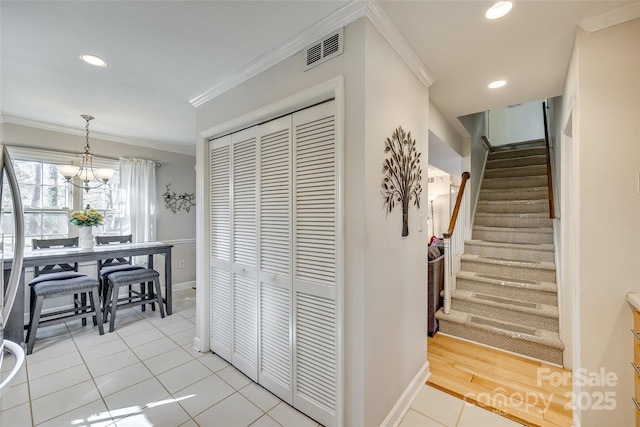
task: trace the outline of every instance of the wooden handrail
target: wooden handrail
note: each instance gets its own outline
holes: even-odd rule
[[[481,137],[484,144],[488,151],[491,151],[492,147],[493,149],[492,145],[489,140],[487,136],[484,135]]]
[[[465,188],[467,180],[471,177],[469,172],[464,172],[462,175],[462,180],[459,191],[457,197],[453,212],[450,222],[449,227],[446,233],[443,233],[443,237],[447,238],[451,237],[455,228],[456,223]]]
[[[546,102],[542,103],[543,112],[544,128],[545,138],[546,152],[547,174],[548,191],[549,205],[549,218],[555,218],[554,197],[552,174],[551,159],[548,127],[547,114],[547,109]]]

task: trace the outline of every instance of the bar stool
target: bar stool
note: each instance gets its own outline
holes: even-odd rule
[[[27,344],[27,354],[31,354],[34,346],[38,327],[42,324],[60,323],[75,318],[81,318],[85,326],[87,317],[93,317],[93,324],[98,326],[99,335],[104,335],[102,316],[100,315],[99,286],[99,281],[87,275],[79,272],[77,263],[71,264],[61,263],[34,268],[34,278],[29,282],[30,292],[30,317],[26,340]],[[65,295],[73,295],[73,307],[60,309],[50,313],[41,314],[45,299],[58,297]],[[62,247],[77,246],[78,237],[66,239],[53,239],[43,240],[33,239],[33,248],[54,247]],[[87,293],[89,297],[89,304],[87,305]]]
[[[143,269],[143,266],[133,265],[132,257],[116,257],[98,261],[98,268],[101,293],[103,300],[103,304],[106,305],[106,294],[108,287],[107,276],[112,273],[120,271],[127,271],[139,269]],[[132,242],[132,234],[126,235],[95,236],[96,245],[103,245],[127,243]],[[144,287],[146,283],[140,283],[141,289],[139,292],[133,289],[133,284],[129,284],[128,291],[129,299],[132,299],[134,295],[138,295],[146,293]],[[143,304],[142,311],[145,311],[145,307]]]
[[[106,276],[107,282],[107,290],[105,294],[103,314],[103,321],[106,323],[109,311],[111,315],[109,327],[109,332],[113,332],[115,323],[117,309],[152,303],[158,303],[161,318],[165,317],[159,277],[159,273],[153,269],[142,268],[133,270],[113,272]],[[141,289],[140,295],[132,297],[119,297],[119,290],[120,286],[127,286],[137,283],[146,283],[149,285]],[[154,310],[153,304],[151,309]]]

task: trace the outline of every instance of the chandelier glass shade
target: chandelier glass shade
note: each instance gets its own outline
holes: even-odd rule
[[[58,171],[63,175],[67,183],[79,188],[83,188],[87,192],[91,189],[97,188],[107,184],[108,180],[111,179],[115,172],[115,170],[108,168],[94,168],[93,163],[93,159],[94,155],[90,152],[89,137],[89,122],[95,118],[89,115],[80,115],[86,122],[85,131],[86,129],[86,140],[85,151],[81,154],[82,160],[82,166],[73,165],[73,164],[57,166]],[[74,178],[78,178],[80,184],[76,183]]]

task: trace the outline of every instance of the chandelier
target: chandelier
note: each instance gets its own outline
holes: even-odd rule
[[[108,168],[100,168],[94,169],[93,164],[93,159],[94,155],[90,152],[89,137],[89,122],[95,118],[89,115],[80,115],[86,122],[85,131],[86,129],[86,140],[85,151],[81,154],[82,158],[82,167],[71,164],[69,165],[58,165],[57,169],[64,177],[67,183],[79,188],[83,188],[87,192],[92,189],[105,185],[115,172],[115,170]],[[82,182],[78,185],[73,179],[77,177]],[[91,182],[96,184],[91,186]]]

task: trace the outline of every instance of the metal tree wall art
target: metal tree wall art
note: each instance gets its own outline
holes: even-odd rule
[[[166,184],[166,191],[162,195],[165,202],[165,207],[175,213],[185,210],[187,213],[190,212],[190,209],[195,206],[195,193],[189,193],[177,194],[171,191],[170,188],[171,184]]]
[[[385,152],[390,156],[383,162],[383,173],[382,192],[385,199],[385,206],[390,214],[396,203],[402,203],[402,236],[407,236],[409,232],[408,227],[408,213],[409,205],[412,199],[414,204],[420,209],[420,201],[422,174],[420,162],[421,153],[417,151],[415,139],[411,138],[410,132],[406,132],[399,126],[393,133],[391,138],[385,139]]]

